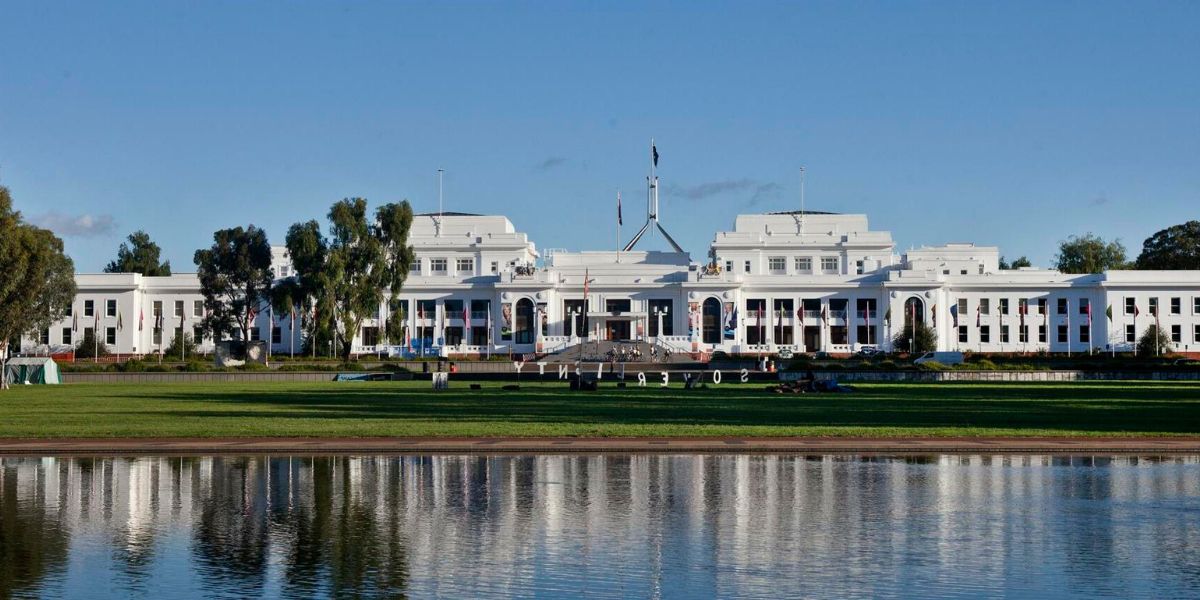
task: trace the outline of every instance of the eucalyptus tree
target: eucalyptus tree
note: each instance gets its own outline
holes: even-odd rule
[[[317,313],[313,324],[319,329],[326,328],[337,342],[339,353],[344,360],[350,357],[354,337],[365,319],[377,315],[387,292],[391,294],[393,309],[398,305],[397,299],[411,263],[413,252],[407,242],[412,220],[412,211],[407,201],[379,206],[373,219],[368,219],[367,200],[360,198],[348,198],[333,204],[327,216],[329,223],[328,236],[323,235],[315,221],[294,224],[289,230],[287,243],[290,256],[304,294]]]
[[[16,339],[23,333],[42,330],[64,317],[76,294],[73,261],[65,254],[62,240],[49,231],[24,222],[20,212],[13,210],[10,192],[6,187],[0,186],[0,382],[6,381],[3,375],[3,364],[9,352],[9,340]]]
[[[241,227],[218,230],[213,235],[214,243],[210,248],[196,250],[194,257],[206,311],[202,326],[212,333],[214,339],[219,339],[233,330],[239,332],[243,341],[249,340],[253,316],[264,309],[269,297],[273,276],[271,265],[271,250],[265,231],[252,225],[245,229]]]
[[[144,231],[138,230],[127,237],[128,243],[122,242],[118,249],[117,258],[106,265],[103,272],[110,273],[138,273],[148,276],[167,276],[171,275],[170,261],[160,262],[161,249]]]

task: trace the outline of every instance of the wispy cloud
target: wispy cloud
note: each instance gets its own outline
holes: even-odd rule
[[[783,187],[774,182],[763,182],[745,178],[714,181],[690,186],[683,186],[671,184],[664,189],[667,195],[698,201],[721,195],[732,194],[746,197],[747,205],[753,206],[765,199],[777,196]]]
[[[69,215],[51,211],[30,218],[30,222],[38,226],[52,231],[61,236],[80,237],[94,237],[112,234],[115,230],[115,223],[113,217],[107,214],[93,215],[87,214],[77,215]]]
[[[546,171],[562,165],[566,162],[567,158],[555,156],[547,158],[534,166],[534,169],[540,171]]]

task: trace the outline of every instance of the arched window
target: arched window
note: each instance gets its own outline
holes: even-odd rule
[[[915,322],[921,324],[925,323],[924,305],[923,301],[916,297],[911,297],[904,303],[904,313],[899,321],[901,323],[908,323],[908,320],[915,315]]]
[[[534,343],[534,306],[532,301],[526,297],[517,302],[516,306],[515,325],[515,342],[519,344],[530,344]]]
[[[722,334],[721,319],[721,304],[718,299],[711,297],[704,301],[702,308],[702,342],[708,344],[715,344],[720,343]]]

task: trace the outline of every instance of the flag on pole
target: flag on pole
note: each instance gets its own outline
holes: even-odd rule
[[[123,321],[122,316],[120,312],[118,312],[117,321],[117,330],[122,332],[123,328]]]
[[[144,329],[144,309],[139,309],[139,319],[138,330],[141,331]]]
[[[952,321],[953,327],[958,328],[958,304],[952,304],[950,311],[952,317]]]
[[[981,308],[978,304],[977,306],[976,313],[976,326],[977,328],[981,326]]]
[[[617,221],[619,226],[623,225],[622,212],[621,199],[621,195],[618,190],[617,197]]]
[[[1108,320],[1111,324],[1112,318],[1112,306],[1113,305],[1109,304],[1106,309],[1105,313]]]
[[[467,306],[468,301],[464,300],[463,311],[462,315],[464,323],[464,330],[465,334],[469,339],[471,328],[471,321]]]
[[[796,312],[799,323],[803,328],[804,324],[804,313],[803,304],[801,301],[800,305],[800,309],[799,307]]]
[[[72,331],[74,332],[78,331],[78,315],[77,313],[73,311]]]
[[[821,315],[823,325],[828,325],[828,310],[826,306],[822,306]]]
[[[890,325],[891,319],[891,307],[889,306],[887,310],[885,312],[884,318],[885,324]]]
[[[653,162],[654,166],[657,167],[659,160],[659,154],[656,148],[656,145],[652,144],[652,148]]]
[[[1087,323],[1090,330],[1092,323],[1092,314],[1091,303],[1089,302],[1086,307]]]
[[[937,321],[936,317],[937,311],[937,304],[932,305],[930,314],[931,318],[931,322],[930,324],[931,328],[937,328]]]

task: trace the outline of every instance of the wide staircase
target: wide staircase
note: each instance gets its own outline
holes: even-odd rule
[[[542,360],[549,363],[557,363],[582,361],[587,363],[612,362],[614,351],[617,363],[644,364],[679,364],[696,362],[689,353],[671,352],[668,359],[663,348],[659,346],[656,356],[652,357],[651,350],[653,344],[642,341],[584,341],[554,353],[545,355]],[[634,349],[640,350],[640,358],[634,358]],[[624,352],[624,359],[620,358],[622,348]]]

